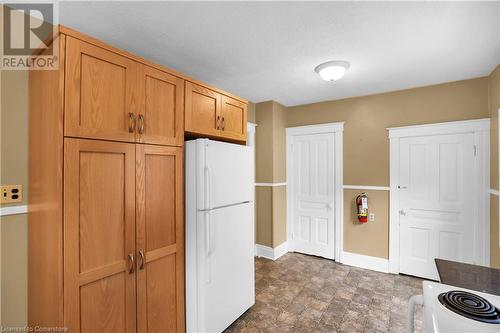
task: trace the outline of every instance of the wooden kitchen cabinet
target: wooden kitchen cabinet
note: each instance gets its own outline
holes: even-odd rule
[[[181,332],[185,331],[184,308],[184,246],[183,207],[183,148],[144,145],[136,145],[137,167],[136,172],[137,196],[136,215],[137,219],[136,230],[137,237],[136,246],[138,253],[137,287],[138,301],[137,318],[139,332]]]
[[[246,141],[247,129],[247,104],[235,99],[226,96],[222,96],[222,101],[221,124],[220,128],[221,130],[221,136],[239,141]]]
[[[65,84],[64,88],[65,104],[65,136],[135,142],[134,119],[139,110],[138,97],[138,87],[137,72],[139,64],[128,58],[95,45],[68,36],[66,44]]]
[[[64,312],[64,325],[70,328],[71,332],[135,332],[136,320],[135,244],[135,144],[66,138],[64,142]]]
[[[227,96],[214,90],[186,81],[185,97],[185,131],[194,136],[205,136],[216,139],[240,142],[246,142],[247,103]]]
[[[145,143],[168,145],[182,146],[184,139],[184,80],[149,66],[141,66],[140,82],[138,84],[141,94],[141,107],[137,117],[137,125],[138,141]]]
[[[60,25],[57,37],[59,66],[57,70],[34,70],[29,73],[30,116],[29,143],[28,279],[28,326],[67,327],[70,332],[185,332],[184,250],[183,151],[185,129],[191,136],[206,137],[243,143],[246,138],[246,102],[216,88],[210,88],[188,77]]]
[[[218,93],[202,86],[186,81],[185,88],[185,131],[197,135],[202,134],[215,137],[220,135],[221,100],[222,96]]]

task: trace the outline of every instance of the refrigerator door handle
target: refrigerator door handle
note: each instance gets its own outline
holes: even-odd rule
[[[211,252],[211,229],[210,212],[208,211],[206,212],[205,213],[205,224],[206,228],[205,235],[205,241],[206,255],[207,257],[210,256]]]
[[[205,208],[207,209],[211,209],[210,196],[211,187],[210,174],[210,169],[207,165],[204,170],[205,186]]]

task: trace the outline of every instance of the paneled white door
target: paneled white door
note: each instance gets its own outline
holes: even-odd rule
[[[323,134],[297,135],[292,137],[292,165],[290,185],[292,208],[292,247],[294,251],[334,259],[334,187],[335,183],[334,162],[334,133],[321,133]]]
[[[465,134],[439,135],[405,138],[400,139],[400,179],[399,183],[400,215],[400,272],[425,278],[438,280],[438,275],[434,260],[436,258],[472,263],[474,256],[474,224],[479,222],[474,220],[474,185],[473,181],[474,153],[473,133]]]

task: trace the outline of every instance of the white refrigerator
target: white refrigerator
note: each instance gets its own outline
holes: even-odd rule
[[[185,166],[186,186],[186,326],[187,332],[201,332],[214,333],[221,332],[255,303],[254,278],[254,234],[253,211],[254,203],[253,148],[245,146],[203,139],[186,142]]]

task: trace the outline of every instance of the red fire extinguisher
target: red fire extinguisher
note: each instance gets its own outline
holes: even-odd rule
[[[368,198],[365,192],[361,194],[356,197],[357,216],[359,223],[364,223],[368,222]]]

